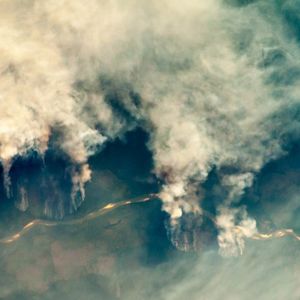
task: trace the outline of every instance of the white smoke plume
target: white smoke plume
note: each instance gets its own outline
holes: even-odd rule
[[[224,209],[217,218],[216,222],[218,226],[219,231],[218,242],[220,247],[219,250],[220,254],[224,256],[235,256],[242,255],[244,250],[245,244],[244,238],[250,238],[254,236],[257,232],[256,225],[256,221],[248,217],[245,210]],[[235,220],[240,219],[239,223]]]
[[[1,0],[0,5],[0,77],[0,159],[3,167],[6,190],[10,193],[10,169],[15,157],[25,155],[31,148],[43,155],[47,149],[52,130],[59,127],[61,137],[57,146],[75,165],[71,172],[73,185],[72,196],[73,202],[77,191],[84,197],[84,185],[91,177],[87,160],[106,140],[115,138],[136,126],[142,126],[150,135],[149,148],[153,153],[156,175],[164,180],[161,196],[163,207],[171,216],[171,227],[179,222],[183,214],[201,215],[201,186],[212,169],[232,168],[235,174],[222,175],[221,182],[228,191],[228,195],[218,209],[219,241],[222,252],[236,254],[243,249],[242,237],[233,229],[237,224],[249,234],[255,231],[255,222],[248,219],[247,214],[236,211],[239,200],[245,189],[251,185],[256,172],[267,162],[283,154],[283,145],[299,133],[297,114],[291,112],[300,103],[297,82],[299,49],[295,40],[286,38],[287,26],[275,10],[273,0],[268,4],[259,1],[242,8],[233,7],[219,0],[202,1],[134,0],[92,0],[87,3],[80,0],[41,1]],[[271,13],[269,19],[264,16],[265,9]],[[123,115],[116,107],[122,107]]]

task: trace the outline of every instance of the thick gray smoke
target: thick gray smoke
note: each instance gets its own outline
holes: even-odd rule
[[[176,228],[184,214],[193,218],[201,218],[201,186],[213,167],[217,170],[227,195],[217,209],[220,251],[225,255],[236,255],[243,251],[243,239],[256,233],[255,222],[238,203],[246,188],[251,186],[255,175],[265,163],[284,154],[284,148],[298,136],[299,128],[297,109],[299,102],[298,84],[300,71],[297,60],[300,52],[283,15],[273,1],[256,1],[242,8],[218,0],[200,1],[178,1],[90,0],[41,1],[1,0],[0,5],[0,29],[1,35],[0,80],[0,158],[3,166],[6,191],[10,194],[10,169],[15,157],[26,155],[31,148],[43,155],[47,149],[52,130],[59,128],[61,137],[57,146],[74,163],[72,199],[79,192],[84,199],[84,185],[90,178],[90,170],[87,161],[108,140],[114,139],[135,126],[142,126],[150,135],[149,148],[153,153],[156,175],[164,180],[161,196],[164,210],[170,214],[170,226]],[[294,1],[285,1],[280,10],[288,12],[294,9]],[[237,233],[236,226],[243,229]]]

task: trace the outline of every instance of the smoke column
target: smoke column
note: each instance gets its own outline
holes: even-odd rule
[[[7,197],[12,197],[10,171],[16,157],[25,157],[34,149],[42,158],[48,148],[52,135],[57,134],[53,149],[65,155],[71,166],[68,170],[72,184],[70,199],[74,211],[84,198],[84,185],[92,176],[88,160],[90,156],[101,150],[106,141],[113,140],[139,125],[151,135],[148,146],[152,153],[155,165],[153,172],[164,182],[160,195],[164,210],[171,216],[167,227],[174,245],[181,236],[182,219],[194,224],[201,223],[201,202],[204,196],[201,186],[212,169],[216,170],[225,193],[223,201],[216,207],[220,252],[224,255],[239,255],[244,249],[243,236],[250,237],[257,233],[255,220],[248,216],[247,211],[239,202],[245,190],[251,186],[256,174],[268,162],[281,156],[298,137],[299,129],[298,115],[299,107],[299,49],[297,33],[291,20],[299,17],[299,9],[294,1],[249,1],[243,4],[238,1],[179,1],[91,0],[87,4],[80,0],[50,1],[0,0],[1,55],[0,60],[0,157]],[[243,235],[237,234],[236,225],[243,229]],[[24,200],[23,209],[29,204]],[[184,248],[194,247],[188,243]]]

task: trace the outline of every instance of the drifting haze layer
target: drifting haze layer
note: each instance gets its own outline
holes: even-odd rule
[[[12,243],[0,245],[1,290],[0,298],[10,300],[70,299],[137,300],[180,300],[186,298],[194,300],[204,299],[249,300],[255,298],[261,300],[285,299],[298,300],[300,296],[299,283],[299,242],[289,237],[266,241],[256,241],[248,240],[243,256],[236,258],[224,258],[218,255],[218,247],[209,239],[208,228],[202,227],[197,240],[201,249],[196,253],[177,251],[167,238],[164,222],[167,213],[161,212],[161,203],[157,200],[131,205],[119,208],[92,220],[67,226],[58,221],[58,226],[50,227],[37,226]],[[107,203],[130,198],[156,189],[148,176],[151,165],[151,156],[145,145],[145,135],[138,130],[126,135],[126,141],[109,142],[102,152],[89,161],[93,172],[92,180],[86,186],[86,200],[77,213],[67,219],[72,222],[99,208],[104,207]],[[253,187],[247,190],[242,200],[243,204],[248,204],[249,213],[255,216],[259,227],[264,231],[282,228],[294,228],[296,232],[300,232],[299,196],[300,162],[299,147],[295,147],[289,155],[269,164],[258,174]],[[22,226],[32,220],[30,213],[31,205],[25,213],[1,206],[0,213],[0,237],[16,233]],[[203,200],[202,206],[206,208],[217,196],[211,190],[211,195]],[[206,185],[206,191],[211,188]],[[210,175],[209,182],[213,181]]]
[[[121,137],[127,132],[138,126],[149,134],[148,147],[152,154],[154,163],[153,172],[162,182],[160,194],[164,210],[171,216],[167,226],[170,238],[175,245],[184,249],[194,248],[193,239],[181,246],[183,226],[194,232],[202,219],[201,203],[206,194],[202,186],[212,171],[216,174],[223,198],[214,208],[220,252],[225,255],[239,255],[244,249],[243,237],[252,237],[256,232],[256,221],[248,216],[247,209],[239,203],[244,191],[252,186],[255,176],[266,163],[283,155],[298,138],[299,130],[299,44],[299,6],[296,1],[190,1],[110,1],[92,0],[87,4],[80,0],[42,1],[1,0],[0,5],[1,56],[0,61],[0,157],[3,168],[3,179],[7,197],[12,196],[11,168],[17,157],[29,157],[33,150],[41,159],[48,151],[67,162],[65,172],[70,184],[70,204],[66,213],[73,212],[84,198],[84,184],[92,178],[88,158],[103,148],[104,142]],[[18,189],[21,199],[20,209],[27,209],[26,189],[21,183]],[[45,212],[50,212],[46,201]],[[57,217],[64,217],[62,211]],[[242,231],[236,232],[237,225]]]

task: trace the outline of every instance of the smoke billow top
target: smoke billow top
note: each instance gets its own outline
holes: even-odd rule
[[[154,160],[154,174],[164,182],[160,194],[164,209],[170,216],[168,227],[174,244],[183,219],[201,220],[201,201],[205,196],[201,187],[213,169],[217,172],[225,196],[216,208],[216,220],[220,252],[225,255],[237,255],[244,250],[244,237],[250,237],[257,232],[255,220],[248,216],[247,209],[238,203],[245,190],[251,186],[257,173],[268,162],[284,154],[289,145],[299,138],[299,61],[300,50],[297,41],[297,31],[293,26],[293,20],[299,18],[299,5],[294,1],[249,1],[242,6],[236,2],[213,0],[208,1],[126,0],[91,0],[87,3],[79,0],[41,1],[1,0],[0,5],[0,100],[0,153],[6,194],[11,195],[10,171],[16,157],[25,157],[33,150],[43,157],[55,135],[52,148],[66,157],[72,166],[68,169],[72,184],[71,198],[75,208],[78,195],[84,200],[84,185],[92,177],[88,161],[89,157],[102,149],[105,142],[116,139],[136,127],[142,127],[151,136],[148,145]]]

